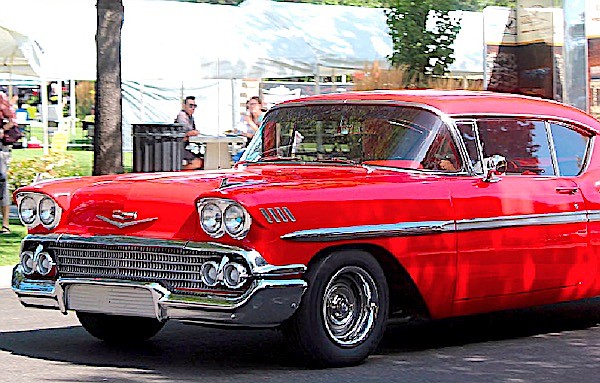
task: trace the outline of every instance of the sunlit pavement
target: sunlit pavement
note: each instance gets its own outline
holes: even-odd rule
[[[12,270],[13,266],[0,266],[0,288],[9,288],[11,284],[11,282]]]

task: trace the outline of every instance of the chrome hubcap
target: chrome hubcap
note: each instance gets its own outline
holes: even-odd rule
[[[322,305],[322,310],[326,329],[331,339],[340,346],[354,346],[363,342],[368,336],[374,327],[377,314],[379,297],[376,285],[373,279],[364,269],[354,266],[346,266],[338,271],[331,279],[326,287]]]

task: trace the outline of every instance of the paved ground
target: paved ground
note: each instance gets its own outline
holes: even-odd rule
[[[272,330],[229,330],[205,328],[170,322],[151,340],[140,345],[116,346],[97,341],[83,330],[73,313],[64,316],[57,311],[22,307],[10,289],[0,289],[0,382],[21,383],[102,383],[267,383],[465,383],[548,383],[597,382],[600,368],[600,307],[587,305],[569,305],[562,308],[527,310],[446,321],[400,326],[390,326],[380,347],[365,363],[355,367],[324,370],[307,370],[281,334]]]
[[[0,288],[6,288],[10,287],[11,283],[12,270],[13,266],[0,266]]]

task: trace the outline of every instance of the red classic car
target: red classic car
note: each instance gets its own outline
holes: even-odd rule
[[[74,311],[85,329],[95,337],[112,342],[128,342],[153,337],[169,318],[195,324],[241,327],[280,327],[315,366],[341,366],[359,363],[375,350],[390,319],[435,319],[600,296],[600,146],[594,145],[600,122],[580,110],[551,101],[522,96],[481,92],[424,90],[357,92],[309,97],[280,104],[270,110],[239,163],[231,170],[132,174],[62,179],[40,182],[15,191],[20,217],[30,232],[22,242],[21,263],[14,268],[12,286],[24,306]]]

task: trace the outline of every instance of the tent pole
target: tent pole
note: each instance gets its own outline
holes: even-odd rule
[[[76,120],[76,93],[75,89],[76,85],[74,79],[71,79],[70,82],[70,87],[69,85],[70,93],[69,101],[70,107],[71,131],[74,135],[76,124],[75,125]]]
[[[315,66],[315,90],[315,95],[319,95],[320,93],[320,67],[318,63],[319,62],[317,62]],[[318,57],[317,60],[318,61]]]
[[[231,79],[231,91],[232,101],[231,99],[232,105],[232,129],[234,129],[239,119],[238,108],[240,103],[239,98],[239,92],[237,92],[238,87],[237,86],[237,79]]]
[[[45,77],[42,77],[40,82],[41,94],[42,108],[41,112],[42,116],[43,138],[43,154],[48,156],[49,152],[49,148],[48,125],[48,98],[47,85]]]
[[[57,102],[57,106],[58,122],[57,122],[60,128],[64,116],[63,115],[63,107],[62,109],[63,103],[63,94],[62,89],[63,81],[58,79],[57,83],[58,87]]]
[[[12,67],[11,70],[9,73],[9,82],[8,93],[8,97],[9,103],[12,103],[13,95],[13,90],[12,71]]]

